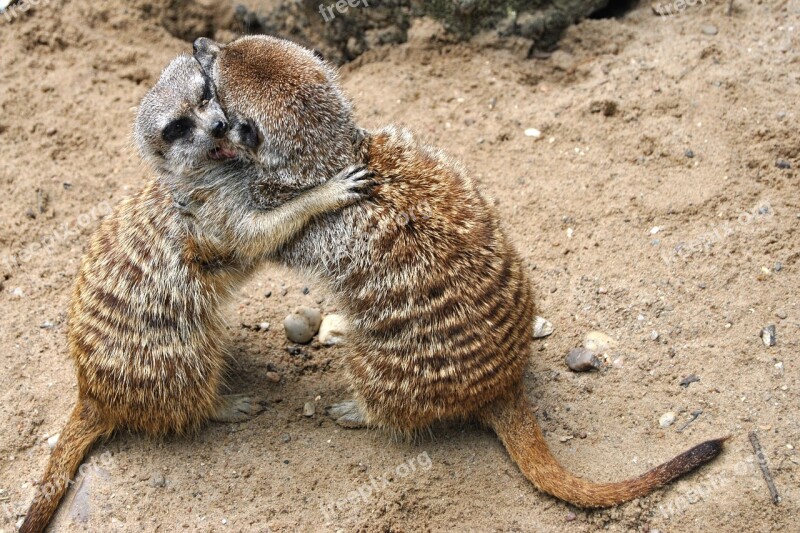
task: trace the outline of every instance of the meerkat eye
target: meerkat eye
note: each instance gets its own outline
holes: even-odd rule
[[[246,146],[254,150],[257,149],[260,143],[260,136],[258,130],[253,122],[249,120],[239,124],[238,126],[240,142]]]
[[[194,126],[193,121],[187,117],[181,117],[170,122],[162,131],[162,137],[165,142],[171,143],[186,136],[191,131]]]

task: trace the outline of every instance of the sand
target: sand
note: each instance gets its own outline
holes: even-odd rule
[[[399,444],[380,432],[341,430],[324,415],[324,407],[348,396],[342,357],[347,347],[309,346],[291,356],[280,323],[295,306],[307,305],[334,312],[325,288],[277,266],[268,266],[244,291],[228,315],[237,353],[229,388],[262,396],[269,408],[247,424],[209,425],[194,439],[153,440],[124,433],[96,446],[58,514],[52,531],[681,531],[796,531],[800,516],[798,335],[800,331],[800,190],[798,1],[737,2],[732,16],[725,16],[727,2],[700,2],[671,17],[657,17],[646,2],[619,19],[588,20],[570,29],[552,56],[523,61],[521,48],[487,38],[459,44],[445,38],[435,23],[417,20],[405,45],[371,51],[342,69],[342,81],[366,127],[400,122],[461,160],[496,204],[506,229],[530,268],[542,313],[556,328],[551,337],[533,342],[526,385],[555,454],[573,471],[594,480],[615,480],[638,474],[705,438],[733,435],[723,455],[712,464],[649,497],[609,510],[584,512],[536,491],[523,477],[493,434],[473,425],[451,424],[434,427],[433,438]],[[78,262],[91,234],[111,206],[140,187],[150,175],[131,144],[134,107],[170,59],[192,47],[173,35],[212,30],[220,40],[235,36],[223,23],[174,9],[182,2],[42,0],[10,23],[0,15],[0,176],[5,197],[0,208],[0,415],[0,530],[12,531],[30,501],[49,454],[47,438],[59,432],[76,397],[76,380],[66,347],[65,315]],[[565,367],[564,356],[591,331],[602,331],[616,341],[601,372],[574,374]],[[773,506],[746,436],[757,430],[783,503]],[[767,325],[776,325],[777,345],[767,348],[758,334]],[[676,423],[661,429],[659,417],[674,412]],[[701,379],[682,388],[680,381],[693,373]],[[305,402],[316,404],[314,416],[303,416]],[[681,432],[677,431],[700,409],[703,413]],[[279,384],[266,379],[268,371],[280,374]],[[253,327],[263,321],[273,325],[265,332]]]

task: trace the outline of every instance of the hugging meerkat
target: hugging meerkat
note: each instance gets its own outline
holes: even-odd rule
[[[567,472],[550,452],[523,389],[523,375],[530,356],[534,313],[533,296],[525,267],[500,226],[497,215],[462,168],[440,152],[418,141],[410,132],[392,127],[369,133],[356,126],[351,107],[338,85],[335,72],[311,52],[290,42],[266,36],[247,36],[224,46],[204,38],[195,41],[195,56],[215,85],[221,102],[234,127],[233,141],[256,158],[265,184],[306,188],[349,165],[364,164],[375,176],[376,186],[368,200],[318,218],[278,251],[279,260],[316,275],[329,285],[350,323],[346,360],[354,399],[335,405],[330,412],[346,427],[378,426],[411,435],[438,420],[476,419],[494,430],[525,476],[540,490],[581,507],[612,506],[644,495],[718,456],[725,438],[706,441],[636,478],[614,483],[593,483]],[[408,217],[425,204],[425,217]],[[340,250],[331,262],[329,250]]]
[[[258,404],[246,395],[222,395],[223,376],[229,349],[223,307],[264,261],[265,257],[294,236],[315,217],[356,202],[368,192],[369,182],[365,170],[348,169],[271,210],[258,210],[252,203],[244,166],[226,139],[230,127],[195,59],[183,55],[170,64],[140,104],[134,135],[142,156],[154,167],[155,175],[140,192],[122,202],[95,233],[82,260],[69,311],[68,344],[78,377],[78,400],[61,433],[21,529],[23,533],[42,532],[53,516],[74,472],[97,439],[121,428],[161,437],[169,432],[190,433],[207,421],[242,422],[259,411]]]

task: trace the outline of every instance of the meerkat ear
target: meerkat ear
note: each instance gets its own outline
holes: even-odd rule
[[[222,48],[222,46],[214,41],[204,37],[202,37],[195,40],[193,44],[193,54],[195,58],[201,66],[206,74],[209,75],[212,73],[212,68],[213,64],[216,59],[218,54]]]

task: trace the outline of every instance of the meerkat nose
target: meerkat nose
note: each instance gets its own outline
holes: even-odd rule
[[[216,138],[221,138],[227,133],[229,126],[227,122],[222,120],[217,120],[213,125],[211,131],[212,135]]]

